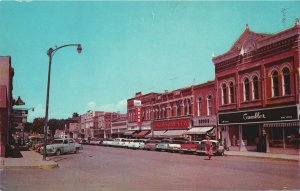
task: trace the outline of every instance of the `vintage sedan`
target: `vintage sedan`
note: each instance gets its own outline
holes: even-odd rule
[[[147,140],[148,139],[137,139],[132,141],[131,141],[128,146],[128,148],[135,149],[144,149],[145,143]]]
[[[224,154],[224,146],[220,145],[220,143],[216,140],[210,140],[211,144],[212,151],[213,155],[218,155],[223,156]],[[206,144],[207,140],[203,140],[200,142],[202,143],[197,146],[197,151],[195,151],[199,154],[207,155],[206,154]]]
[[[62,154],[69,153],[78,153],[80,152],[78,151],[83,149],[82,145],[75,142],[74,139],[68,138],[64,139],[55,139],[52,144],[47,145],[46,148],[46,154],[51,155],[57,155],[57,156]],[[44,152],[44,150],[43,146],[40,150],[41,154],[45,153]]]
[[[161,142],[156,145],[156,150],[159,151],[167,151],[169,147],[170,139],[163,139]]]
[[[155,139],[151,140],[146,143],[145,144],[144,148],[145,150],[149,150],[153,151],[157,149],[156,148],[157,144],[161,142],[162,141],[158,139]]]
[[[181,144],[182,144],[186,141],[180,140],[174,140],[170,142],[169,141],[168,147],[168,151],[171,152],[179,152],[181,149]]]

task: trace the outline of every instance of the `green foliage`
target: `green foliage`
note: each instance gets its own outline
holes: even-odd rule
[[[50,128],[51,135],[53,135],[55,134],[55,130],[58,129],[63,130],[66,123],[66,120],[62,119],[50,119],[48,122],[49,130]],[[31,132],[43,134],[44,132],[45,119],[43,118],[35,118],[33,121],[31,128]]]

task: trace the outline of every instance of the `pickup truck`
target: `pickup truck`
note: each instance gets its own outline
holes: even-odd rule
[[[81,144],[75,142],[74,139],[68,138],[64,139],[55,139],[52,144],[47,145],[46,148],[46,154],[51,155],[57,155],[57,156],[62,154],[69,153],[78,153],[80,152],[78,151],[83,149]],[[42,155],[44,151],[44,150],[43,146],[40,151]]]

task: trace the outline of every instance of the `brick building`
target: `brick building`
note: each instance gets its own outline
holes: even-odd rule
[[[166,91],[163,93],[151,93],[144,95],[140,92],[136,94],[134,98],[128,99],[127,109],[128,111],[128,129],[133,137],[188,137],[194,140],[203,139],[206,133],[211,133],[211,136],[216,136],[215,128],[216,126],[215,90],[214,80],[205,83],[171,91]]]
[[[277,153],[297,153],[299,146],[299,88],[300,28],[298,19],[294,26],[278,33],[272,34],[268,34],[253,32],[246,24],[246,29],[228,51],[223,54],[213,58],[215,66],[215,81],[216,79],[218,123],[221,139],[231,146],[231,150],[244,150]]]
[[[4,157],[6,154],[6,147],[10,139],[9,135],[9,131],[11,124],[11,120],[10,116],[12,112],[13,100],[12,95],[13,85],[12,87],[13,82],[14,70],[11,65],[11,57],[9,56],[0,56],[0,157]]]

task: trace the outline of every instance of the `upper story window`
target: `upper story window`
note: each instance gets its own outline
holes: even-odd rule
[[[279,96],[279,91],[278,76],[278,72],[276,71],[275,70],[272,74],[272,82],[271,80],[272,84],[272,97]]]
[[[290,70],[286,67],[282,70],[283,76],[283,95],[289,95],[291,94],[290,83]]]
[[[227,89],[226,84],[223,84],[222,87],[222,93],[221,91],[222,95],[222,105],[228,104],[227,103]]]
[[[229,85],[229,103],[234,103],[234,86],[233,82],[230,82]]]
[[[252,79],[252,99],[254,100],[259,99],[259,92],[258,87],[259,89],[258,84],[258,77],[256,76],[255,75]]]
[[[249,80],[250,79],[246,78],[244,80],[244,101],[249,101],[250,99],[250,91]]]
[[[201,110],[202,108],[202,101],[201,97],[199,98],[198,99],[198,104],[197,102],[198,106],[197,109],[198,107],[198,116],[201,116],[202,114]]]
[[[178,117],[179,116],[181,115],[181,103],[179,102],[177,102],[177,113],[176,111]]]
[[[212,98],[211,100],[211,95],[207,96],[207,116],[210,116],[212,111],[211,108],[212,110],[212,103],[211,105]]]

